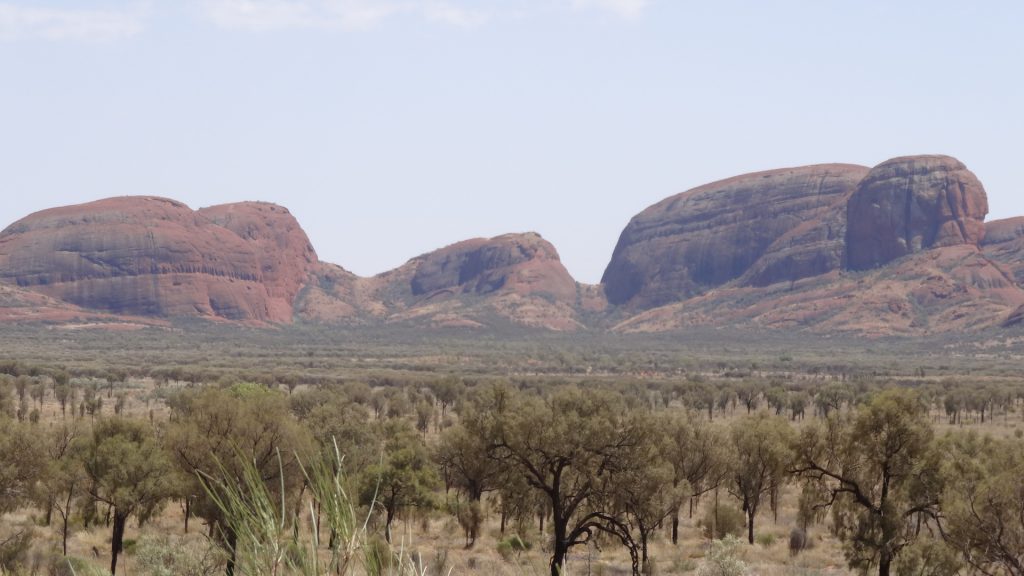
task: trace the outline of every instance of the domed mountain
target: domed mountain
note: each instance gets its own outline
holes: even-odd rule
[[[308,258],[294,259],[294,253],[309,250],[313,263],[317,262],[308,241],[286,209],[259,204],[244,204],[198,212],[179,202],[159,197],[122,197],[41,211],[19,220],[0,233],[0,280],[85,308],[119,314],[166,317],[195,316],[244,321],[288,322],[292,319],[291,303],[297,286],[306,282]],[[271,228],[282,230],[293,227],[292,236],[278,239],[273,250],[267,251],[265,232]],[[218,224],[206,214],[220,218],[229,226]],[[275,266],[281,259],[291,263],[285,268]]]
[[[673,331],[693,326],[732,326],[869,335],[918,335],[1024,325],[1024,217],[985,223],[989,203],[982,183],[964,164],[948,156],[897,157],[872,168],[846,164],[826,164],[747,174],[707,184],[662,200],[633,217],[622,232],[600,286],[576,283],[561,262],[555,247],[534,232],[464,240],[414,258],[399,268],[365,279],[319,259],[309,239],[289,210],[271,203],[245,202],[193,210],[180,202],[158,197],[122,197],[41,211],[19,220],[0,233],[0,321],[82,322],[193,317],[261,324],[301,323],[489,328],[513,325],[555,330],[608,329],[621,332]]]
[[[871,169],[844,165],[811,166],[745,175],[703,186],[663,200],[634,217],[626,227],[604,276],[610,302],[619,305],[621,320],[614,328],[621,331],[665,331],[696,325],[748,326],[878,335],[917,334],[978,329],[1000,325],[1024,303],[1024,294],[1017,282],[1024,273],[1024,245],[1017,221],[989,226],[996,236],[986,241],[987,196],[981,183],[959,160],[946,156],[915,156],[892,159]]]

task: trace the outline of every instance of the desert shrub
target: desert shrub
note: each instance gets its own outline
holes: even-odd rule
[[[756,543],[766,548],[770,547],[774,545],[776,541],[776,536],[771,533],[761,533],[756,536]]]
[[[366,573],[372,576],[378,576],[392,573],[396,562],[395,556],[386,540],[379,536],[375,535],[368,538],[363,549],[364,560],[363,560]]]
[[[963,564],[958,553],[942,541],[923,537],[916,540],[913,544],[902,551],[895,562],[895,573],[900,574],[912,574],[928,576],[953,576],[960,573]]]
[[[472,501],[470,502],[461,502],[452,505],[452,512],[456,517],[458,522],[464,533],[466,541],[466,547],[469,548],[475,543],[476,536],[479,532],[484,520],[484,516],[479,502]]]
[[[673,564],[673,572],[680,573],[692,572],[696,570],[698,566],[695,560],[688,558],[678,558]]]
[[[739,557],[741,541],[733,535],[727,535],[724,539],[713,541],[706,557],[704,565],[698,570],[698,576],[743,576],[747,571],[746,565]]]
[[[442,547],[435,551],[434,560],[430,568],[430,573],[436,576],[448,576],[450,570],[448,554],[448,548]]]
[[[721,539],[728,535],[739,536],[743,534],[745,518],[743,513],[736,508],[728,505],[719,505],[717,508],[717,515],[715,506],[708,507],[703,518],[700,523],[703,529],[704,537],[710,539]]]
[[[226,556],[222,549],[213,545],[206,539],[198,536],[191,538],[186,537],[178,538],[162,535],[153,535],[141,539],[136,546],[135,564],[138,571],[151,576],[209,576],[222,572]]]
[[[32,545],[34,534],[29,527],[21,527],[15,532],[8,534],[0,534],[0,574],[7,573],[21,573],[28,565],[28,558]]]
[[[531,549],[530,543],[521,539],[518,535],[514,535],[497,543],[497,550],[499,554],[505,561],[510,562],[524,551]]]
[[[93,565],[87,561],[76,557],[65,557],[55,553],[48,561],[46,574],[49,576],[105,576],[109,575],[109,571]],[[140,573],[145,574],[149,573],[144,572],[140,568]]]

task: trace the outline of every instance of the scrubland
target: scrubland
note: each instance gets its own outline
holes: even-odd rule
[[[1018,377],[1019,343],[1010,335],[965,341],[891,341],[708,332],[650,338],[520,333],[485,335],[454,332],[348,332],[318,328],[239,332],[237,327],[182,325],[173,329],[13,328],[0,336],[0,567],[11,574],[258,574],[624,574],[1019,574],[1024,552],[1024,379]]]

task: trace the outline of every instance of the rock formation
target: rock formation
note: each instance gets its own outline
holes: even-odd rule
[[[849,200],[847,208],[847,264],[850,269],[863,270],[878,267],[898,258],[930,248],[963,244],[978,246],[985,235],[984,219],[988,211],[987,194],[978,179],[959,160],[946,156],[915,156],[892,159],[872,169]]]
[[[815,166],[747,175],[703,186],[662,201],[633,218],[624,231],[604,277],[609,302],[619,305],[617,331],[663,331],[698,325],[767,327],[881,335],[979,329],[1024,316],[1016,311],[1024,302],[1024,218],[983,224],[988,207],[984,186],[960,161],[943,155],[895,158],[870,169],[852,166]]]
[[[267,292],[268,319],[276,321],[290,321],[293,311],[293,304],[298,293],[318,269],[318,258],[307,236],[297,221],[286,208],[273,204],[261,202],[243,202],[200,209],[198,213],[220,226],[232,231],[254,249],[259,267],[260,280]]]
[[[489,239],[478,238],[460,242],[427,254],[416,260],[415,271],[410,281],[411,294],[416,297],[433,296],[441,292],[473,294],[488,294],[502,291],[526,295],[547,295],[556,300],[572,302],[576,299],[576,284],[562,264],[554,247],[535,233],[509,234]]]
[[[1017,217],[985,223],[985,235],[982,246],[983,252],[987,258],[1002,265],[1017,283],[1024,284],[1024,217]]]
[[[366,279],[321,261],[295,218],[282,206],[250,202],[193,210],[177,201],[152,197],[125,197],[42,211],[14,223],[0,234],[0,322],[119,323],[137,326],[183,316],[261,323],[314,323],[489,328],[512,325],[558,330],[609,329],[621,332],[673,331],[693,326],[735,326],[870,335],[915,335],[1024,325],[1024,217],[984,223],[988,207],[984,187],[962,163],[945,155],[896,158],[872,168],[840,164],[819,165],[748,174],[701,186],[661,201],[635,216],[622,232],[600,286],[575,283],[551,244],[533,232],[467,240],[415,257],[399,268]]]
[[[502,322],[558,330],[574,330],[582,327],[579,317],[580,309],[593,310],[601,307],[593,291],[579,287],[562,264],[554,247],[534,232],[466,240],[414,258],[401,267],[371,278],[355,278],[339,272],[326,270],[320,274],[321,282],[305,292],[300,301],[302,318],[351,323],[371,321],[391,323],[413,323],[434,326],[480,328]]]
[[[835,164],[768,171],[740,176],[696,188],[659,202],[634,217],[623,231],[602,280],[610,303],[648,308],[690,297],[747,275],[749,284],[763,285],[821,274],[842,266],[844,225],[841,209],[859,181],[869,172],[865,167]]]
[[[41,211],[18,221],[0,233],[0,280],[86,308],[121,314],[148,316],[204,316],[246,321],[288,322],[292,310],[272,305],[273,298],[263,281],[264,275],[258,243],[246,239],[176,201],[153,197],[124,197]]]

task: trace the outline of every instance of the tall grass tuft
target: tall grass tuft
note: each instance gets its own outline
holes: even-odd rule
[[[361,522],[354,502],[346,489],[342,457],[335,442],[331,456],[301,465],[308,494],[298,512],[290,511],[285,498],[284,474],[277,494],[263,481],[255,463],[241,457],[242,476],[235,482],[221,465],[220,477],[200,474],[202,485],[225,518],[226,529],[233,537],[228,540],[234,563],[234,573],[241,576],[345,576],[356,573],[372,576],[424,576],[427,568],[406,554],[404,544],[397,551],[368,532],[369,513]],[[308,527],[303,527],[302,517],[309,515]]]

